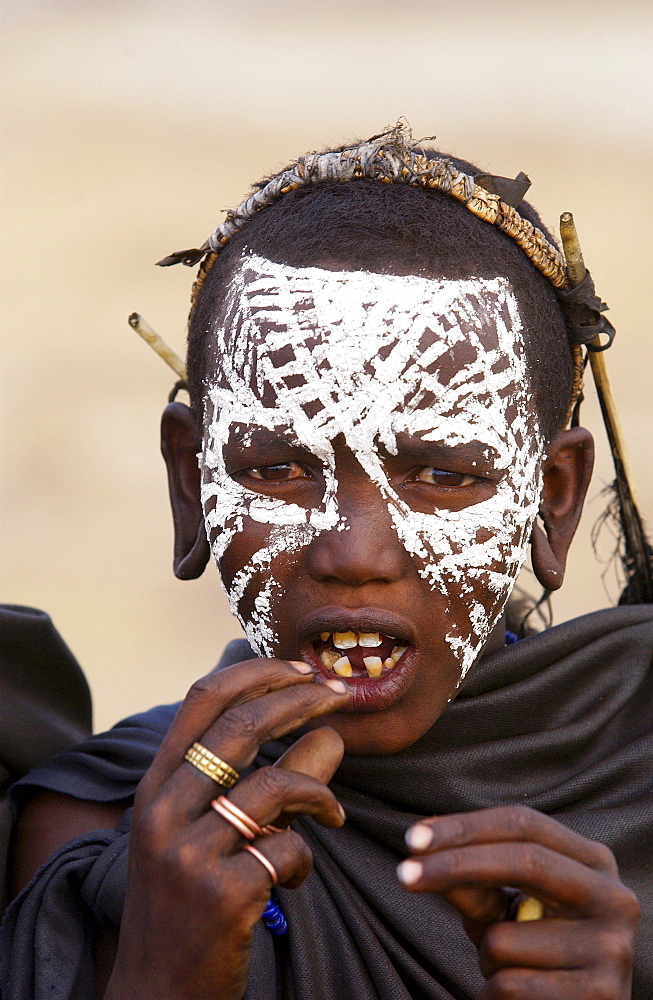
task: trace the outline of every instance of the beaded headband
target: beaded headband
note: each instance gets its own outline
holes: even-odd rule
[[[158,262],[159,266],[201,264],[192,288],[190,317],[194,312],[202,286],[224,247],[258,212],[278,201],[289,192],[315,184],[330,182],[346,183],[366,179],[439,191],[456,199],[480,220],[498,228],[516,243],[532,263],[552,284],[565,314],[573,358],[574,373],[569,410],[564,424],[577,421],[583,388],[583,373],[587,361],[582,348],[587,350],[615,466],[618,515],[624,538],[622,556],[632,594],[629,603],[653,603],[653,574],[650,549],[637,507],[631,469],[602,354],[611,344],[616,331],[603,314],[608,307],[596,296],[591,276],[584,263],[571,213],[562,214],[560,229],[564,255],[546,235],[516,210],[531,183],[523,173],[513,180],[486,174],[469,175],[457,169],[450,160],[425,150],[412,140],[411,128],[401,123],[368,140],[334,151],[307,154],[273,177],[257,186],[242,203],[230,211],[199,248],[175,252]],[[185,365],[136,312],[129,317],[130,324],[183,379],[185,375]]]

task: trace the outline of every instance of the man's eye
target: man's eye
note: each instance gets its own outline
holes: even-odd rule
[[[307,477],[303,467],[295,462],[282,463],[284,464],[263,466],[252,468],[246,471],[252,478],[268,482],[276,482]]]
[[[476,481],[476,477],[465,474],[446,471],[431,467],[424,467],[415,474],[415,480],[438,486],[452,488],[461,488],[470,485]]]

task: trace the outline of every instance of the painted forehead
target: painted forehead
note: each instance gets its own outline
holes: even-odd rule
[[[519,307],[506,278],[435,279],[313,267],[295,268],[271,262],[257,255],[244,258],[226,297],[223,312],[214,329],[216,380],[222,406],[228,405],[231,421],[260,424],[271,429],[292,428],[299,436],[310,421],[310,440],[320,437],[325,445],[337,434],[366,422],[378,424],[381,441],[393,452],[395,434],[402,429],[425,435],[433,428],[434,406],[440,419],[451,420],[461,438],[468,440],[476,424],[488,431],[487,408],[500,406],[507,418],[517,399],[529,398]],[[459,425],[464,412],[466,429]]]

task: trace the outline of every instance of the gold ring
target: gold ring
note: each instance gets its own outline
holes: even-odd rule
[[[521,922],[534,921],[541,920],[544,915],[544,907],[541,901],[534,897],[530,896],[526,896],[520,900],[516,911],[515,920]]]
[[[249,843],[243,846],[243,850],[248,852],[253,856],[264,866],[271,878],[273,887],[278,884],[278,875],[274,867],[267,857]]]
[[[240,778],[239,773],[232,767],[196,741],[186,752],[185,759],[201,772],[226,789],[231,789]]]

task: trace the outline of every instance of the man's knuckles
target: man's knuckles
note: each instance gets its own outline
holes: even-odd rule
[[[310,849],[299,833],[289,829],[280,833],[256,840],[253,846],[267,857],[277,872],[279,883],[287,888],[295,888],[302,884],[312,868],[313,860]],[[224,863],[224,867],[233,877],[233,885],[238,886],[239,880],[246,879],[250,894],[254,892],[269,891],[271,885],[270,876],[260,862],[246,851],[239,851]],[[241,897],[243,892],[241,880]]]
[[[601,887],[601,912],[613,922],[621,923],[634,930],[639,922],[641,910],[639,902],[634,892],[622,883],[610,877],[606,877]]]
[[[307,678],[293,669],[288,661],[272,658],[260,658],[240,662],[210,673],[196,680],[191,686],[184,701],[184,705],[191,706],[198,702],[202,704],[211,703],[218,705],[222,702],[237,698],[245,692],[250,692],[256,697],[283,683],[296,684]]]
[[[634,952],[634,935],[625,932],[623,928],[610,928],[599,932],[595,938],[595,954],[598,964],[609,972],[614,972],[620,980],[631,975]]]
[[[494,972],[510,963],[511,941],[510,935],[505,933],[505,929],[503,923],[498,923],[489,926],[482,938],[478,952],[479,963],[481,971],[484,977],[489,978]]]
[[[547,885],[555,874],[556,855],[549,850],[536,843],[512,843],[508,852],[510,866],[517,872],[523,873],[522,878],[527,883]]]
[[[281,805],[288,806],[294,803],[321,806],[332,798],[332,794],[325,785],[305,775],[272,767],[263,767],[256,771],[231,793],[230,797],[244,809],[252,808],[259,803],[265,809]],[[264,821],[263,816],[260,821]]]
[[[522,966],[542,968],[542,974],[568,973],[573,971],[577,977],[572,981],[580,988],[574,990],[574,997],[586,995],[580,989],[581,983],[591,997],[604,995],[613,999],[621,997],[625,986],[629,983],[634,951],[634,936],[622,928],[602,928],[593,920],[577,921],[573,923],[552,920],[542,924],[523,925],[507,922],[490,925],[484,934],[479,949],[479,963],[483,974],[495,984],[503,982],[501,977],[494,978],[500,970],[515,970]],[[511,977],[506,976],[504,981],[511,984]]]
[[[544,974],[536,971],[509,968],[501,969],[490,976],[484,987],[478,996],[478,1000],[534,1000],[543,1000],[559,996],[568,996],[563,992],[555,992],[545,987],[553,985],[545,982],[543,988],[543,974],[550,978],[550,973]],[[573,1000],[580,1000],[576,993]]]
[[[265,767],[256,771],[231,793],[230,798],[245,811],[255,816],[262,825],[274,821],[281,811],[291,814],[306,813],[314,816],[325,825],[334,826],[342,826],[342,819],[336,799],[328,786],[310,776],[272,767]]]
[[[541,986],[541,974],[527,970],[506,968],[499,970],[491,975],[478,997],[478,1000],[522,1000],[526,997],[530,1000],[551,995],[538,990],[538,978]]]
[[[257,750],[260,743],[280,735],[299,725],[321,708],[328,709],[337,698],[326,686],[309,683],[288,686],[281,692],[270,693],[268,697],[249,700],[227,708],[200,741],[210,749],[217,743],[233,743],[242,747],[245,754]]]
[[[531,840],[540,830],[542,814],[529,807],[520,805],[511,805],[495,810],[496,820],[503,825],[514,840]]]
[[[172,841],[166,818],[167,811],[164,804],[160,798],[156,798],[151,801],[145,801],[137,811],[138,801],[135,806],[134,819],[132,824],[130,853],[137,848],[139,858],[145,861],[155,860]]]
[[[424,868],[424,878],[435,878],[454,885],[457,878],[463,881],[470,879],[495,883],[503,882],[530,885],[549,881],[554,863],[552,852],[538,844],[509,841],[503,843],[474,845],[453,848],[419,858]]]
[[[586,969],[568,970],[539,970],[512,968],[505,968],[492,974],[479,994],[477,1000],[553,1000],[572,997],[576,1000],[625,1000],[626,995],[623,991],[623,986],[619,984],[609,975],[598,975]]]
[[[599,871],[614,876],[618,876],[618,868],[616,860],[611,850],[605,845],[599,842],[593,841],[588,841],[588,852],[590,859],[586,862]]]
[[[311,850],[300,834],[291,829],[289,829],[268,839],[264,849],[277,870],[280,884],[287,888],[295,888],[302,884],[312,869],[313,859]]]

